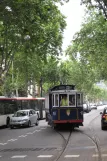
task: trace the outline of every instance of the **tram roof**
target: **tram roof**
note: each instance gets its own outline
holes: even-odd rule
[[[70,94],[81,93],[83,93],[77,90],[60,90],[58,91],[50,91],[50,93],[54,93],[63,94]]]
[[[58,85],[56,86],[52,87],[54,88],[49,89],[49,91],[57,91],[70,90],[75,90],[75,85]]]

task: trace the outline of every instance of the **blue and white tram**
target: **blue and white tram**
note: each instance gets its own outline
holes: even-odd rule
[[[76,90],[75,89],[75,85],[59,85],[50,89],[45,99],[45,103],[46,117],[46,121],[47,121],[49,125],[53,126],[54,128],[57,127],[62,124],[71,124],[72,127],[76,127],[83,126],[83,93]],[[61,104],[61,100],[66,97],[66,104]]]

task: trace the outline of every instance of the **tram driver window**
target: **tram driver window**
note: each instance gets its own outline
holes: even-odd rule
[[[68,103],[67,94],[64,94],[60,95],[60,106],[68,106]]]
[[[69,106],[75,106],[75,95],[73,94],[71,95],[69,95]]]

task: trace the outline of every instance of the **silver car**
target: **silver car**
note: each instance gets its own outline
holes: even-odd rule
[[[10,127],[11,129],[15,127],[19,127],[26,126],[30,127],[31,126],[34,124],[37,126],[39,122],[38,115],[36,111],[32,109],[29,109],[25,110],[20,110],[15,113],[11,118],[10,123]]]

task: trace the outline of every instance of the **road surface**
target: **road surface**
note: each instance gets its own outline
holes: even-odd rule
[[[53,130],[50,126],[49,127],[45,121],[45,120],[40,121],[39,126],[35,126],[28,128],[24,128],[10,129],[8,128],[4,129],[0,129],[0,160],[3,161],[107,161],[107,130],[103,131],[101,129],[101,118],[100,111],[102,111],[102,107],[100,107],[96,110],[93,110],[89,113],[85,113],[84,116],[84,126],[79,128],[75,128],[74,132],[69,130],[70,129],[59,129],[58,132]]]

